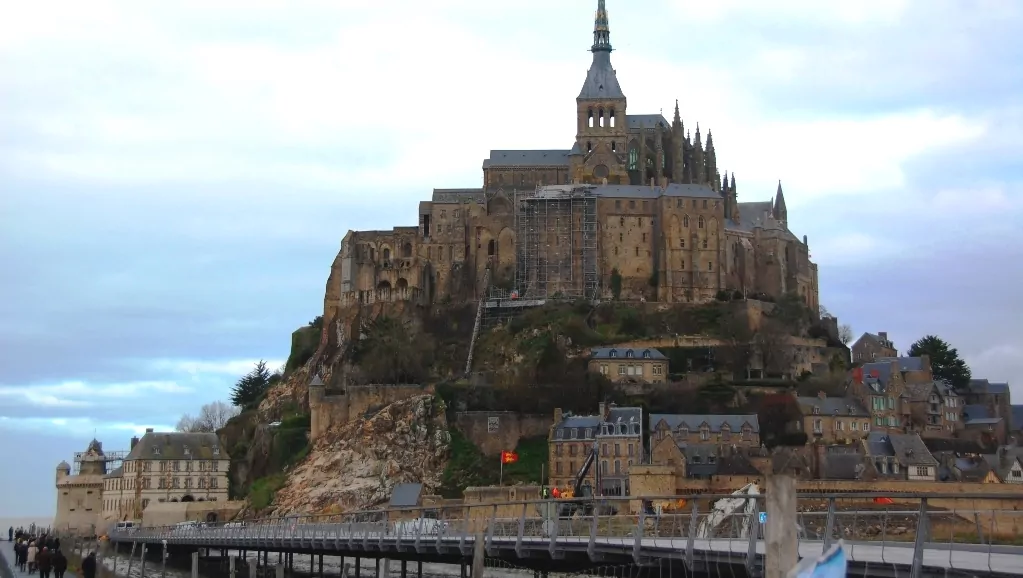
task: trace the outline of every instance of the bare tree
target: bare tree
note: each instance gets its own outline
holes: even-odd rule
[[[838,329],[838,336],[840,341],[844,344],[848,346],[854,339],[853,331],[850,325],[846,324],[841,324]]]
[[[819,317],[823,319],[833,317],[827,308],[823,305],[819,305]]]
[[[199,414],[194,417],[188,414],[183,415],[176,426],[177,431],[184,432],[215,432],[223,427],[232,418],[240,414],[240,408],[221,401],[215,401],[201,407]]]
[[[793,352],[788,333],[780,323],[773,319],[765,318],[754,336],[755,349],[760,359],[764,372],[768,374],[785,374],[790,372],[793,361]]]
[[[723,345],[715,350],[715,356],[735,377],[744,378],[748,375],[748,370],[753,357],[752,332],[750,328],[748,319],[745,315],[732,312],[721,316],[719,323],[718,332]]]

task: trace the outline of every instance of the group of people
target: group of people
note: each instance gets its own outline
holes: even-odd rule
[[[59,578],[64,578],[68,565],[68,561],[62,550],[59,538],[46,534],[37,537],[26,533],[15,533],[13,527],[9,532],[9,539],[17,539],[14,547],[15,555],[15,564],[21,571],[33,575],[38,570],[40,578]],[[96,578],[96,561],[95,552],[91,552],[83,559],[81,564],[82,578]]]

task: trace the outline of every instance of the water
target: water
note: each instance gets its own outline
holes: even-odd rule
[[[53,517],[38,516],[36,517],[12,517],[0,518],[0,533],[5,541],[7,538],[7,530],[12,527],[16,529],[21,528],[27,529],[33,522],[37,528],[46,528],[52,525]]]
[[[460,576],[460,566],[447,564],[423,563],[423,578],[447,578]],[[116,569],[116,575],[126,578],[142,578],[139,558],[136,556],[129,571],[126,553],[122,546]],[[486,578],[532,578],[533,574],[532,570],[488,567],[483,571]],[[342,569],[340,557],[324,555],[323,564],[324,578],[338,578]],[[318,563],[311,567],[311,560],[309,555],[295,554],[293,561],[293,567],[296,572],[311,574],[318,572]],[[375,560],[363,558],[361,562],[361,577],[374,578],[376,569]],[[148,558],[146,565],[146,578],[161,578],[159,562]],[[168,566],[166,570],[166,578],[190,578],[190,572]],[[401,564],[399,560],[391,560],[388,576],[400,578]],[[111,551],[103,560],[103,566],[114,571],[114,559]],[[407,564],[407,577],[415,578],[417,565],[414,561]],[[269,562],[272,568],[277,562],[277,554],[269,553]],[[256,564],[256,554],[249,552],[247,558],[252,564]],[[236,571],[236,578],[248,578],[247,572]],[[241,557],[240,551],[229,551],[230,556]],[[200,578],[225,578],[226,573],[222,576],[211,577],[200,574]],[[354,563],[354,557],[349,557],[344,560],[350,564]],[[354,566],[350,571],[349,577],[354,577]],[[381,561],[381,572],[385,564]],[[558,576],[552,572],[550,576]]]

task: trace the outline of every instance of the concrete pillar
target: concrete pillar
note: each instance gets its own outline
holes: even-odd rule
[[[284,578],[285,574],[285,567],[283,564],[279,563],[278,565],[277,563],[275,570],[275,574],[276,578]]]
[[[355,563],[355,578],[360,578],[361,576],[361,557],[357,556],[356,555],[354,565]]]
[[[381,557],[380,559],[379,557],[375,559],[375,578],[381,578]]]
[[[400,570],[400,574],[401,578],[407,578],[407,561],[403,559],[402,561],[401,559]]]
[[[258,551],[257,554],[256,563],[248,563],[249,573],[249,578],[257,578],[259,559],[260,555]]]
[[[418,561],[417,564],[417,578],[422,578],[423,565],[423,561]]]
[[[478,532],[475,537],[474,544],[473,559],[471,569],[471,578],[483,578],[483,573],[485,565],[485,541],[483,532]]]
[[[765,578],[785,578],[790,570],[798,563],[797,500],[795,477],[785,474],[772,474],[767,476],[765,497],[767,516],[765,532]]]
[[[323,555],[321,554],[319,555],[318,564],[318,574],[320,578],[323,578],[324,574],[323,567]],[[341,562],[342,562],[341,566],[343,567],[343,560],[343,558]]]
[[[236,557],[232,556],[228,558],[229,564],[229,578],[236,578]]]
[[[200,552],[196,551],[191,553],[191,578],[199,578],[199,553]]]

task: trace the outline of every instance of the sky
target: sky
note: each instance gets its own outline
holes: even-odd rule
[[[0,22],[0,464],[0,516],[53,515],[55,466],[97,436],[108,450],[128,450],[129,438],[147,427],[171,429],[180,415],[229,396],[230,385],[259,358],[278,366],[287,357],[291,332],[320,314],[328,269],[346,231],[416,224],[417,204],[435,188],[481,186],[481,164],[490,149],[569,148],[574,140],[576,96],[589,66],[595,0],[491,2],[456,0],[370,2],[365,0],[72,1],[38,0],[5,6]],[[1023,97],[1023,3],[998,1],[642,0],[608,0],[614,63],[631,114],[672,112],[677,98],[687,127],[713,131],[719,167],[736,174],[740,201],[769,200],[781,180],[794,233],[808,236],[812,259],[819,264],[822,303],[857,333],[887,331],[902,352],[924,334],[937,334],[958,349],[977,377],[1008,382],[1023,401],[1023,337],[1009,321],[1023,318],[1023,305],[1014,292],[1023,284]]]

